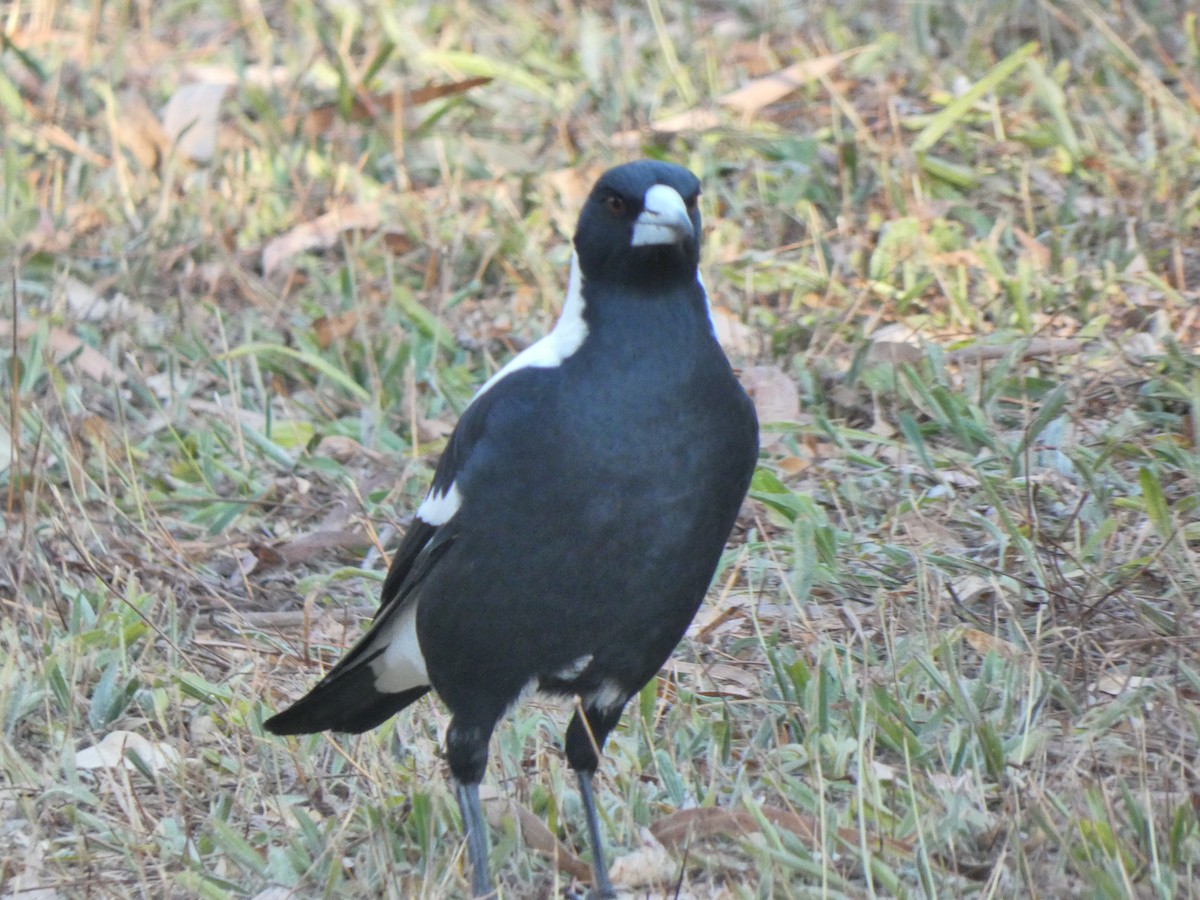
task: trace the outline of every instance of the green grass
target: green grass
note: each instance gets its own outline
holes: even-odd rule
[[[688,164],[705,181],[705,276],[738,364],[774,366],[798,385],[801,412],[777,423],[709,601],[672,663],[629,709],[601,768],[599,797],[614,856],[647,863],[636,895],[746,898],[831,896],[1200,897],[1200,488],[1200,26],[1188,3],[1102,5],[1095,2],[716,4],[473,4],[95,4],[33,0],[5,9],[0,57],[0,502],[0,884],[10,897],[276,897],[446,897],[465,892],[457,812],[438,752],[446,711],[429,700],[374,734],[281,740],[262,733],[263,717],[300,694],[359,632],[375,601],[386,553],[421,496],[448,430],[479,384],[554,321],[581,193],[599,169],[641,154]],[[507,898],[561,896],[571,883],[527,814],[586,859],[582,811],[558,745],[569,710],[534,700],[509,717],[492,744],[492,859]],[[217,149],[197,164],[162,139],[160,111],[191,81],[229,82],[215,123],[192,126]],[[793,62],[849,51],[832,70],[749,115],[717,99]],[[130,766],[86,767],[88,748],[125,731],[151,742],[124,752]],[[287,236],[337,209],[357,223],[318,245]],[[659,134],[649,124],[695,108],[717,116],[708,131]],[[479,76],[484,84],[394,111],[403,92]]]

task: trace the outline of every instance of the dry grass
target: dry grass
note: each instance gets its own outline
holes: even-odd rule
[[[1188,2],[1104,6],[1089,0],[990,3],[668,4],[400,4],[95,4],[33,0],[2,6],[0,389],[0,894],[6,897],[443,897],[464,891],[456,813],[437,752],[446,714],[431,700],[374,735],[284,741],[262,734],[262,717],[310,685],[371,613],[386,552],[422,492],[446,431],[486,375],[549,326],[562,290],[572,220],[592,174],[615,161],[653,153],[690,165],[705,181],[706,275],[731,354],[745,367],[773,436],[709,604],[677,655],[613,738],[599,793],[615,854],[644,875],[637,896],[1200,896],[1200,489],[1200,32]],[[493,744],[493,857],[509,897],[563,896],[578,869],[582,811],[557,746],[567,711],[532,703],[513,715]],[[92,748],[125,732],[145,740],[98,767]]]

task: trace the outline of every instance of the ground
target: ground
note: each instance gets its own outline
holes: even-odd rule
[[[466,885],[456,809],[438,749],[447,714],[432,698],[364,737],[272,738],[260,723],[314,682],[370,619],[388,552],[422,496],[449,428],[482,381],[551,325],[564,293],[571,228],[587,186],[608,165],[647,154],[689,165],[704,181],[705,272],[719,333],[766,422],[761,465],[707,603],[672,661],[630,708],[601,769],[597,791],[620,882],[638,895],[714,898],[841,896],[1200,897],[1200,451],[1200,33],[1192,4],[1077,0],[622,3],[100,3],[19,0],[0,6],[0,203],[0,894],[6,897],[460,897]],[[570,709],[532,700],[498,730],[487,780],[493,861],[507,898],[563,897],[587,883],[585,827],[560,740]]]

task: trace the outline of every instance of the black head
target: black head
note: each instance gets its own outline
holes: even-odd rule
[[[660,161],[642,160],[612,168],[597,181],[581,213],[574,241],[583,277],[627,285],[661,286],[665,282],[695,282],[699,253],[701,219],[697,202],[701,190],[698,178],[685,168]]]

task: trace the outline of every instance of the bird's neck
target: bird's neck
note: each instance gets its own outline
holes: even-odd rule
[[[583,315],[590,335],[608,343],[615,343],[631,348],[648,343],[672,345],[686,344],[712,335],[711,315],[703,287],[695,280],[674,284],[646,286],[621,286],[592,289],[585,283],[583,291],[584,304]]]

